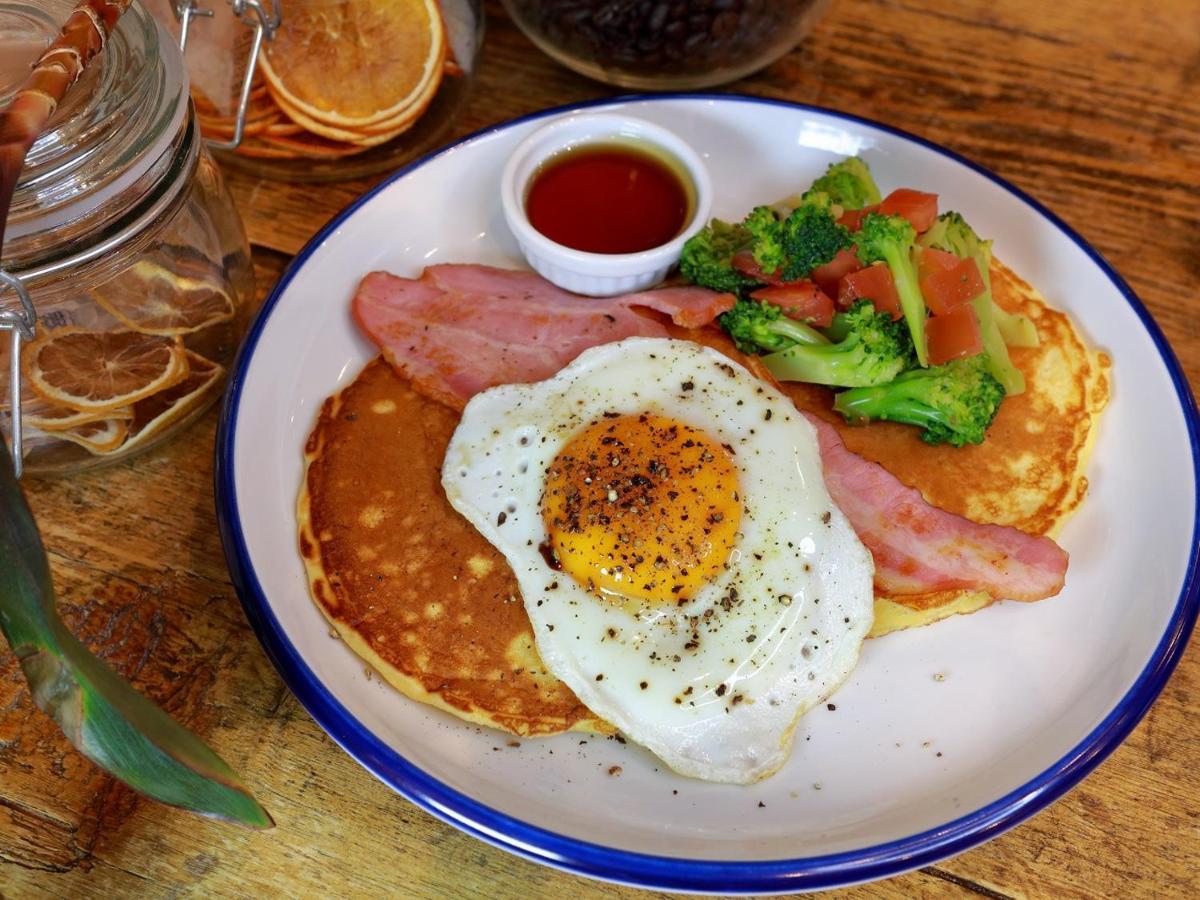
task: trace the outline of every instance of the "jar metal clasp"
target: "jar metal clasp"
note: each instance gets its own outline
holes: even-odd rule
[[[234,14],[246,26],[252,28],[253,32],[245,73],[241,86],[233,134],[231,140],[221,142],[208,140],[209,147],[225,150],[235,150],[242,142],[253,78],[263,41],[272,39],[281,22],[280,0],[228,0]],[[193,19],[197,17],[213,17],[213,10],[199,7],[196,0],[175,0],[174,8],[181,25],[180,38],[181,53],[186,54],[188,38]]]
[[[19,308],[7,308],[0,304],[0,331],[9,331],[11,336],[10,355],[10,427],[11,451],[15,475],[20,478],[23,468],[23,446],[21,400],[22,396],[20,354],[22,341],[33,340],[36,324],[36,312],[29,294],[21,280],[0,268],[0,298],[5,292],[5,286],[14,290],[19,301]]]

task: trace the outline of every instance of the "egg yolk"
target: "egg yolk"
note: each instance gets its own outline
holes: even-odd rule
[[[695,428],[659,415],[609,415],[577,433],[562,449],[548,469],[540,507],[551,547],[563,570],[590,591],[603,597],[645,600],[657,604],[682,603],[722,570],[732,550],[741,515],[739,487],[731,449]]]

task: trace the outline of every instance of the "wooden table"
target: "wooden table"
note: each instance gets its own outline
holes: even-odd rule
[[[248,627],[227,576],[214,518],[211,467],[216,412],[166,447],[113,470],[26,485],[46,539],[66,618],[79,634],[150,695],[212,743],[256,790],[279,824],[272,832],[253,833],[209,822],[141,800],[80,758],[32,705],[12,655],[0,657],[0,889],[3,896],[368,895],[471,897],[635,897],[639,892],[592,882],[537,866],[473,840],[419,810],[374,780],[326,737],[282,684]],[[964,153],[1041,198],[1102,251],[1138,291],[1172,341],[1193,386],[1200,385],[1200,249],[1200,17],[1194,0],[1008,0],[838,0],[810,40],[773,66],[731,89],[829,106],[899,126]],[[844,896],[1200,896],[1200,646],[1193,644],[1156,705],[1132,736],[1084,783],[1046,811],[987,845],[907,876],[842,892]],[[489,32],[477,89],[457,133],[541,108],[611,92],[557,67],[535,50],[495,8],[489,8]],[[321,187],[291,187],[235,175],[229,179],[248,226],[263,291],[319,225],[371,183],[364,181]]]

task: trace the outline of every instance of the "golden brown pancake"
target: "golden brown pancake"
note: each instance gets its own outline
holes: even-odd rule
[[[1086,346],[1065,314],[1049,308],[1037,292],[1001,263],[994,263],[991,275],[995,299],[1004,309],[1029,316],[1037,326],[1041,344],[1034,348],[1009,348],[1012,359],[1026,376],[1026,392],[1005,399],[983,445],[955,448],[948,445],[930,446],[920,441],[918,428],[879,421],[865,427],[848,425],[832,408],[832,391],[815,386],[790,383],[783,387],[797,405],[834,423],[850,450],[883,466],[905,484],[920,491],[929,503],[979,522],[1013,526],[1032,534],[1055,536],[1084,499],[1088,484],[1085,472],[1098,416],[1108,401],[1110,359]],[[965,590],[895,597],[877,596],[874,637],[901,628],[922,625],[959,612],[971,612],[991,602],[989,595]]]
[[[340,637],[402,693],[468,720],[526,736],[547,735],[569,730],[612,731],[542,666],[515,579],[503,557],[447,504],[440,482],[443,454],[458,421],[458,414],[419,395],[380,358],[368,364],[353,383],[326,401],[305,449],[307,469],[298,504],[300,543],[313,597]]]

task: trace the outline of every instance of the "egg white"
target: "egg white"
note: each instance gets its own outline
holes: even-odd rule
[[[550,379],[536,384],[498,386],[471,399],[447,450],[441,479],[449,501],[505,556],[517,578],[543,662],[590,709],[684,775],[720,782],[752,783],[772,774],[787,760],[798,716],[830,695],[852,670],[873,618],[873,561],[825,489],[815,431],[785,396],[714,350],[684,340],[632,338],[590,349]],[[616,604],[601,600],[552,565],[542,550],[548,539],[539,506],[548,467],[571,436],[608,413],[635,414],[644,412],[666,416],[700,429],[732,449],[744,506],[739,533],[724,570],[682,605]]]

